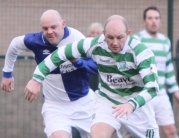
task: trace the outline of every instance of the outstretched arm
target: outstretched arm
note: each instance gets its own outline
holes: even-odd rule
[[[7,51],[5,58],[5,64],[3,70],[3,75],[1,83],[1,89],[7,92],[9,92],[13,90],[14,90],[14,79],[12,74],[15,61],[16,61],[17,57],[20,53],[24,51],[28,51],[28,50],[24,44],[24,36],[20,36],[15,38],[11,41],[11,42]]]
[[[99,42],[98,41],[99,38],[87,38],[79,41],[76,41],[72,43],[68,44],[64,46],[59,47],[58,49],[51,54],[37,66],[35,70],[33,75],[33,79],[39,82],[40,83],[43,81],[48,74],[63,63],[68,60],[73,61],[74,59],[78,59],[81,57],[90,57],[92,52],[95,47],[92,47]]]
[[[95,45],[98,41],[99,40],[91,38],[87,38],[79,41],[74,42],[65,46],[60,47],[55,51],[51,54],[43,61],[37,66],[34,72],[32,80],[28,83],[24,91],[25,99],[27,99],[31,102],[36,97],[39,92],[39,87],[41,83],[45,78],[48,74],[64,62],[68,60],[79,59],[77,58],[83,57],[87,57],[87,54],[90,55],[92,50],[90,48]]]

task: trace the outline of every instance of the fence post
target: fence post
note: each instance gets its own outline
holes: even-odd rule
[[[171,46],[172,60],[173,58],[173,0],[168,0],[168,36],[171,42]],[[170,94],[168,93],[171,104],[173,105],[173,94]]]

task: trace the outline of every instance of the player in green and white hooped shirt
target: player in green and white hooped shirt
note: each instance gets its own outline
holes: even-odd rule
[[[99,89],[96,93],[95,112],[94,118],[92,123],[91,134],[91,138],[109,138],[115,131],[120,129],[121,125],[124,125],[128,131],[136,137],[145,138],[143,137],[152,138],[159,138],[158,126],[157,126],[152,107],[149,101],[157,95],[158,88],[157,77],[157,70],[154,56],[151,50],[149,49],[139,41],[133,37],[129,37],[130,31],[128,27],[126,19],[118,15],[112,15],[106,22],[104,30],[104,34],[96,38],[89,38],[69,44],[60,48],[39,64],[34,73],[33,78],[26,87],[24,92],[27,99],[33,99],[37,94],[40,87],[40,83],[44,80],[45,76],[49,74],[52,70],[67,60],[76,61],[75,59],[88,56],[93,58],[93,59],[97,64],[100,77],[100,82]],[[83,63],[79,63],[79,65]]]
[[[168,38],[162,34],[158,32],[160,25],[161,20],[161,16],[159,10],[155,7],[148,7],[144,12],[144,22],[145,30],[141,31],[135,35],[135,36],[149,48],[152,50],[155,56],[157,64],[158,73],[159,79],[158,77],[159,86],[160,90],[158,96],[156,97],[152,100],[152,104],[155,112],[157,123],[161,127],[167,138],[178,138],[176,130],[175,125],[174,117],[172,107],[165,89],[166,88],[169,93],[174,93],[174,97],[175,97],[177,102],[179,103],[179,89],[176,81],[172,59],[170,48],[171,48],[170,42]]]

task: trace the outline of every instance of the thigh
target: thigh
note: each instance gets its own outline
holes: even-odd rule
[[[61,130],[59,130],[54,132],[50,135],[50,137],[48,138],[70,138],[71,137],[69,133],[65,131]]]
[[[91,138],[110,138],[115,131],[115,129],[111,126],[110,125],[105,123],[99,122],[100,123],[96,123],[92,126],[91,130],[92,128],[91,133]]]
[[[146,138],[144,137],[151,138],[159,138],[159,131],[158,126],[156,122],[154,112],[150,102],[148,102],[143,106],[137,109],[132,113],[131,114],[129,119],[127,121],[126,118],[118,118],[121,123],[128,132],[135,138]]]
[[[71,136],[71,127],[75,127],[79,132],[82,138],[85,137],[89,137],[90,130],[92,119],[92,113],[90,113],[85,114],[86,112],[85,110],[80,112],[81,111],[77,108],[73,109],[74,112],[70,111],[73,113],[69,114],[69,110],[70,109],[74,107],[79,106],[79,104],[73,104],[72,106],[68,106],[69,108],[64,108],[60,106],[62,105],[57,105],[49,103],[44,103],[42,110],[42,117],[43,115],[45,129],[44,130],[47,135],[48,136],[49,136],[56,131],[61,130],[68,132]],[[75,116],[79,115],[78,116],[78,117]],[[67,111],[68,113],[66,113]],[[82,117],[81,115],[82,113]],[[91,116],[89,115],[91,114]]]
[[[175,123],[174,118],[173,110],[168,96],[167,94],[164,94],[160,95],[151,100],[152,105],[154,109],[155,114],[157,122],[157,123],[159,126],[163,126],[170,125]]]
[[[104,133],[105,132],[97,127],[101,125],[102,124],[106,124],[103,126],[108,126],[103,128],[105,129],[109,127],[111,127],[113,130],[113,132],[112,131],[108,131],[113,133],[115,130],[117,133],[118,137],[120,137],[121,136],[119,131],[117,130],[119,130],[121,125],[119,121],[116,119],[112,113],[113,111],[112,107],[114,104],[110,102],[110,101],[105,98],[101,96],[96,93],[95,108],[95,113],[93,117],[92,124],[92,133],[96,135],[100,134],[100,133]],[[107,133],[106,131],[105,133]],[[97,134],[96,133],[97,131]]]
[[[44,127],[44,132],[46,133],[47,137],[49,137],[53,134],[55,135],[59,135],[59,132],[57,133],[53,133],[55,132],[60,131],[64,132],[63,131],[67,132],[71,137],[71,123],[72,123],[71,119],[70,119],[57,108],[56,107],[55,109],[56,105],[52,105],[47,103],[44,103],[42,110],[43,121],[44,125],[45,129]]]

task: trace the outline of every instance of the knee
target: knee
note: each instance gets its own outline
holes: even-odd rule
[[[129,134],[125,136],[123,137],[125,138],[132,138]]]
[[[173,125],[169,125],[167,126],[162,126],[162,129],[164,133],[167,137],[168,138],[178,138],[175,126]]]

